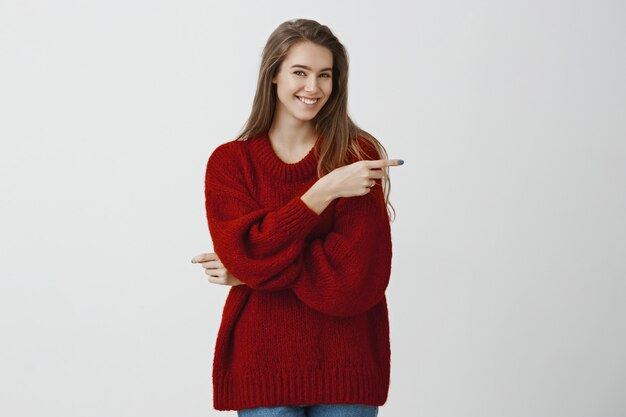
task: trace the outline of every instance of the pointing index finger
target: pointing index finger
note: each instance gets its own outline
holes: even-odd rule
[[[218,259],[217,258],[217,254],[213,252],[209,252],[211,253],[202,253],[193,257],[191,260],[191,263],[196,263],[214,260]]]
[[[378,160],[371,160],[367,162],[368,166],[371,168],[381,168],[387,166],[396,166],[401,165],[405,162],[404,161],[400,159],[382,159]]]

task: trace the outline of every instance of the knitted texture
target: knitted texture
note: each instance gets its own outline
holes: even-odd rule
[[[214,250],[227,270],[245,284],[231,287],[224,306],[213,358],[213,400],[215,410],[237,410],[260,406],[351,403],[380,406],[387,401],[390,379],[390,349],[388,311],[385,294],[391,271],[392,250],[390,225],[380,181],[364,196],[337,198],[319,215],[307,206],[300,197],[318,180],[317,171],[318,154],[315,146],[298,163],[285,163],[276,154],[266,132],[244,141],[234,140],[218,145],[207,161],[205,184],[206,213]],[[375,149],[362,140],[369,159],[380,159]]]

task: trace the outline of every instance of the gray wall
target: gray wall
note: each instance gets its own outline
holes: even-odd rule
[[[346,45],[351,59],[350,112],[356,122],[382,141],[392,158],[404,158],[404,166],[392,168],[392,200],[398,216],[393,226],[394,259],[388,297],[391,324],[392,370],[390,397],[380,416],[479,417],[614,417],[626,415],[625,331],[626,213],[626,5],[617,1],[499,1],[271,2],[2,0],[0,7],[0,279],[0,414],[11,416],[152,417],[224,415],[212,409],[211,359],[227,287],[208,283],[200,267],[189,262],[194,255],[212,250],[204,212],[204,167],[211,150],[235,136],[249,114],[262,47],[270,32],[282,21],[296,17],[313,18],[329,26]]]

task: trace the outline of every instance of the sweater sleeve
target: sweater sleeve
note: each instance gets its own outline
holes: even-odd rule
[[[302,266],[299,277],[294,283],[292,290],[300,300],[310,307],[328,315],[341,316],[354,316],[367,311],[382,300],[390,278],[392,254],[391,231],[380,179],[368,194],[356,197],[340,198],[335,207],[335,220],[333,230],[323,237],[312,241],[306,245],[300,259]]]
[[[214,248],[225,268],[241,281],[255,289],[272,290],[281,290],[290,288],[298,275],[301,266],[295,262],[302,252],[307,234],[318,224],[320,216],[303,202],[299,195],[295,196],[283,206],[274,210],[260,206],[250,193],[244,180],[244,173],[232,143],[226,143],[215,149],[207,162],[205,181],[205,205],[209,230]]]

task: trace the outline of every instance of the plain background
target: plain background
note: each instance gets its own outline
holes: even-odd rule
[[[392,373],[389,398],[380,416],[558,417],[616,417],[626,415],[626,252],[626,47],[626,6],[620,1],[409,1],[276,2],[2,0],[0,4],[0,206],[0,325],[0,414],[8,416],[155,417],[226,415],[212,409],[211,364],[214,344],[228,287],[208,283],[200,266],[189,263],[194,255],[212,250],[204,210],[204,169],[213,148],[235,137],[250,112],[262,47],[279,23],[295,17],[311,18],[329,26],[348,49],[351,64],[349,112],[357,123],[384,143],[391,158],[404,158],[406,165],[392,169],[392,202],[398,213],[393,230],[394,255],[391,280],[387,293],[391,319]]]

